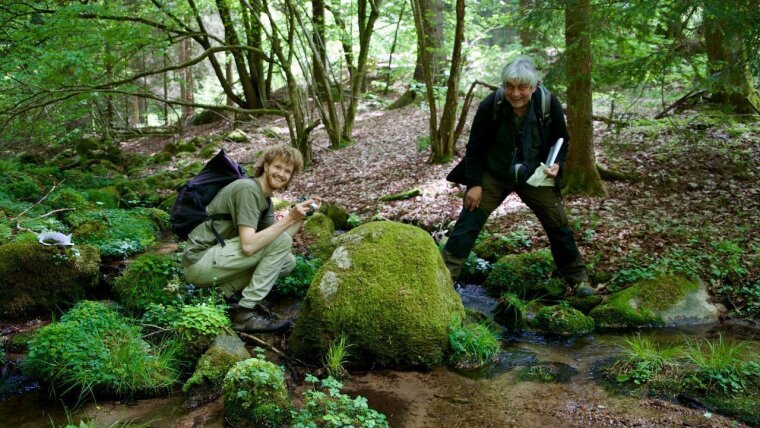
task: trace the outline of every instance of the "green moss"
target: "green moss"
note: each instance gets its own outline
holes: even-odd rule
[[[284,380],[284,370],[270,362],[256,358],[253,358],[236,363],[228,372],[224,380],[223,388],[225,417],[234,427],[267,427],[278,428],[288,421],[292,404]]]
[[[7,351],[17,353],[26,353],[28,350],[29,343],[36,337],[39,332],[39,329],[32,329],[15,334],[10,337],[7,341],[5,346]]]
[[[548,250],[541,250],[536,252],[505,256],[492,265],[492,269],[485,282],[484,286],[491,295],[498,296],[505,292],[511,292],[527,298],[539,297],[544,298],[561,298],[565,292],[565,287],[561,280],[549,277],[554,267],[552,256]]]
[[[199,156],[204,159],[209,159],[211,158],[218,153],[219,149],[219,147],[213,143],[202,148],[199,153]]]
[[[193,153],[196,151],[196,147],[194,143],[192,142],[179,141],[177,144],[177,152],[179,153],[184,152],[189,153]]]
[[[75,209],[84,207],[87,203],[87,198],[80,192],[69,187],[64,187],[54,191],[48,198],[48,202],[51,207],[55,209],[62,209],[66,208]]]
[[[37,182],[26,174],[19,172],[10,172],[4,177],[0,178],[0,190],[4,191],[8,194],[19,200],[30,202],[36,202],[41,195],[41,187]]]
[[[331,244],[335,228],[330,218],[321,213],[316,212],[306,220],[303,228],[303,232],[308,244],[307,244],[312,256],[323,261],[329,259],[335,247]]]
[[[530,242],[530,237],[525,233],[516,232],[508,236],[498,233],[484,236],[479,238],[473,248],[473,250],[478,257],[491,261],[495,261],[506,255],[517,253],[526,249],[526,242]]]
[[[609,296],[606,303],[596,307],[589,313],[594,319],[599,328],[659,327],[665,324],[660,313],[680,300],[688,291],[699,289],[698,283],[692,282],[679,276],[669,275],[664,275],[635,283],[630,287]]]
[[[221,391],[224,379],[229,370],[238,362],[248,359],[250,356],[246,351],[244,346],[237,337],[231,337],[240,343],[243,353],[230,352],[226,347],[220,346],[213,346],[206,351],[199,361],[193,374],[185,383],[182,388],[183,392],[187,393],[195,388],[202,388],[214,391]],[[219,336],[222,338],[228,336]]]
[[[345,230],[350,229],[348,222],[349,216],[345,209],[337,205],[331,204],[324,204],[320,207],[319,211],[331,219],[334,225],[335,229],[341,230]]]
[[[595,295],[584,297],[580,297],[570,296],[565,299],[570,305],[572,307],[584,313],[584,314],[588,314],[591,310],[600,304],[603,300],[601,296]]]
[[[143,209],[126,210],[122,209],[105,209],[103,210],[95,210],[79,211],[68,214],[65,219],[73,229],[75,242],[81,242],[95,245],[100,250],[103,257],[124,257],[144,251],[147,245],[153,243],[164,225],[157,217],[154,211]]]
[[[581,312],[575,309],[562,305],[556,305],[541,308],[529,325],[546,335],[573,336],[580,336],[588,334],[594,330],[594,319],[585,315]]]
[[[93,204],[101,208],[109,209],[118,208],[120,197],[119,191],[113,186],[108,186],[97,189],[91,189],[86,191],[85,194],[88,200]]]
[[[7,243],[10,241],[13,235],[12,229],[10,225],[6,223],[2,222],[0,222],[0,245]]]
[[[78,245],[74,247],[43,246],[36,242],[36,235],[34,242],[12,243],[0,246],[0,277],[2,281],[0,288],[0,314],[18,316],[45,311],[56,311],[83,296],[86,289],[94,287],[97,283],[100,263],[99,251],[91,245]]]
[[[345,333],[352,346],[352,354],[362,361],[376,361],[383,365],[400,366],[431,365],[440,363],[448,346],[448,327],[454,316],[464,316],[463,308],[435,244],[429,234],[416,227],[393,222],[371,222],[358,227],[335,239],[338,246],[331,258],[318,271],[306,296],[301,313],[290,340],[292,352],[305,358],[315,358],[328,347],[331,339]]]

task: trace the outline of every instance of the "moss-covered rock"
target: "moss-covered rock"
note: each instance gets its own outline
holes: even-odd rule
[[[36,242],[11,243],[0,246],[0,314],[14,316],[27,315],[44,311],[56,311],[73,303],[76,299],[81,298],[86,290],[97,285],[100,262],[100,256],[97,248],[89,245],[79,245],[75,247],[44,246]]]
[[[48,198],[48,202],[51,207],[55,209],[75,209],[84,207],[88,203],[86,196],[80,192],[70,187],[64,187],[54,191]]]
[[[701,282],[695,282],[676,275],[662,275],[651,279],[641,281],[610,296],[605,303],[593,309],[590,313],[599,328],[618,329],[641,327],[657,327],[702,324],[716,322],[718,317],[717,307],[710,303],[706,285]]]
[[[511,292],[524,298],[538,298],[557,299],[563,297],[566,291],[563,281],[557,278],[549,278],[554,266],[551,254],[548,250],[541,250],[531,253],[505,256],[492,265],[492,269],[484,284],[485,289],[493,296],[499,296],[505,292]]]
[[[192,116],[191,123],[196,126],[201,125],[209,124],[223,120],[225,117],[223,113],[219,111],[204,109]]]
[[[348,222],[349,215],[345,209],[340,206],[333,204],[324,204],[319,208],[319,212],[320,212],[329,217],[333,224],[335,229],[342,230],[346,230],[350,229]]]
[[[312,256],[323,261],[329,259],[335,247],[332,243],[333,235],[335,231],[335,227],[329,217],[319,212],[317,212],[308,218],[303,227],[303,231],[305,242],[309,249]]]
[[[182,388],[190,407],[196,407],[214,400],[220,396],[224,379],[228,371],[238,362],[248,359],[250,355],[241,339],[236,336],[222,335],[216,337],[213,344],[203,355],[199,361],[192,376],[186,381]]]
[[[591,333],[594,329],[594,319],[573,308],[563,305],[555,305],[541,308],[530,323],[531,327],[539,331],[545,335],[570,336],[581,336]]]
[[[602,303],[603,300],[601,296],[594,295],[584,297],[568,296],[566,299],[570,306],[580,311],[585,314],[589,314],[592,309]]]
[[[39,331],[39,329],[36,328],[17,333],[11,336],[6,342],[5,348],[8,352],[19,353],[26,353],[28,350],[28,346],[30,342],[34,339]]]
[[[214,144],[209,144],[200,149],[199,156],[204,159],[209,159],[211,158],[218,153],[219,149],[220,149],[218,145]]]
[[[224,136],[224,140],[234,142],[241,143],[245,143],[249,141],[248,135],[243,131],[239,129],[235,129]]]
[[[270,362],[256,358],[251,358],[235,364],[228,372],[224,380],[223,388],[224,400],[224,412],[226,421],[232,426],[240,428],[278,428],[284,425],[289,419],[292,405],[284,380],[284,370]]]
[[[179,141],[176,147],[177,153],[194,153],[197,149],[196,145],[192,142]]]
[[[428,233],[414,226],[391,222],[371,222],[358,227],[334,239],[337,247],[332,256],[318,271],[304,301],[301,314],[290,339],[291,351],[304,358],[313,359],[326,349],[333,338],[343,334],[348,336],[352,354],[362,361],[374,361],[387,366],[424,366],[441,363],[448,347],[448,326],[455,316],[465,316],[462,304],[453,287],[451,279],[434,242]]]

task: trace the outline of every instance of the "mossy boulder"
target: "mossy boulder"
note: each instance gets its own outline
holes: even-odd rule
[[[349,215],[347,211],[339,205],[331,204],[324,204],[320,207],[319,211],[331,219],[334,225],[335,229],[342,230],[346,230],[350,229],[348,221]]]
[[[305,242],[309,249],[312,256],[323,261],[329,259],[335,247],[332,243],[333,235],[335,231],[335,227],[329,217],[319,212],[316,212],[308,218],[303,227],[303,233],[305,238]]]
[[[84,207],[87,203],[87,197],[79,191],[69,187],[64,187],[54,191],[48,198],[48,204],[55,209],[76,209]]]
[[[78,245],[74,247],[45,246],[36,242],[11,243],[0,246],[0,314],[14,316],[28,315],[42,311],[56,311],[71,304],[84,295],[85,291],[97,285],[100,263],[100,255],[98,249],[89,245]]]
[[[563,281],[557,278],[549,278],[554,266],[551,254],[548,250],[541,250],[531,253],[504,256],[492,265],[492,269],[484,284],[485,289],[493,296],[499,296],[505,292],[511,292],[523,298],[537,298],[558,299],[564,296],[566,291]]]
[[[642,327],[653,327],[676,326],[712,323],[718,320],[718,308],[710,302],[706,284],[699,281],[692,281],[676,275],[661,275],[654,278],[638,282],[627,288],[611,295],[605,303],[593,309],[590,313],[599,328],[620,329]]]
[[[205,109],[199,112],[192,116],[191,123],[196,126],[201,125],[209,124],[223,120],[225,118],[224,114],[218,111],[210,110]]]
[[[243,131],[239,129],[235,129],[224,136],[224,140],[239,143],[248,143],[249,139],[248,135]]]
[[[185,394],[188,407],[193,408],[212,401],[221,396],[223,382],[227,373],[236,363],[250,358],[250,355],[241,339],[236,336],[221,335],[216,337],[213,344],[203,355],[199,361],[192,376],[186,381],[182,388]]]
[[[257,358],[252,358],[236,363],[228,372],[223,382],[224,409],[225,419],[229,425],[239,428],[255,428],[266,427],[279,428],[288,422],[292,405],[284,380],[284,370],[270,362]]]
[[[464,309],[435,243],[428,233],[414,226],[393,222],[371,222],[358,227],[333,239],[337,246],[332,256],[318,271],[305,298],[300,315],[290,339],[290,351],[303,358],[314,359],[327,349],[332,339],[342,334],[347,335],[352,355],[360,361],[394,367],[417,366],[428,366],[442,362],[448,347],[448,327],[455,316],[464,317]]]
[[[594,319],[573,308],[563,305],[555,305],[541,308],[530,322],[531,327],[545,335],[566,336],[580,336],[590,334],[594,329]]]

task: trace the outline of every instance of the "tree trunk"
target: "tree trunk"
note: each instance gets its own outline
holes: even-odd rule
[[[590,29],[590,11],[589,0],[566,0],[565,22],[566,58],[568,80],[567,103],[568,129],[571,136],[568,156],[563,171],[564,188],[570,192],[584,193],[590,195],[603,195],[605,191],[596,167],[593,140],[592,101]]]
[[[532,37],[532,32],[525,23],[522,23],[520,27],[520,40],[522,48],[530,48],[533,42]],[[530,8],[533,4],[533,0],[519,0],[519,6],[520,16],[524,17],[527,16]]]
[[[737,113],[744,114],[751,114],[760,113],[760,97],[754,87],[754,79],[747,63],[747,53],[745,44],[739,28],[727,19],[726,9],[731,8],[738,10],[740,6],[736,0],[728,1],[706,0],[704,8],[704,37],[709,69],[714,81],[712,101],[729,106]]]
[[[364,81],[367,74],[367,62],[370,46],[371,39],[374,29],[374,25],[380,13],[381,0],[358,0],[358,16],[359,38],[360,49],[356,64],[353,68],[354,72],[351,76],[351,96],[341,132],[341,139],[346,142],[353,141],[351,136],[360,97],[363,93]]]

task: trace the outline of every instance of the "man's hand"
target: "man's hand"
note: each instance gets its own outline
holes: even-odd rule
[[[309,199],[293,206],[288,212],[287,217],[295,222],[299,222],[303,220],[309,212],[316,210],[318,207],[317,201],[314,199]]]
[[[464,208],[469,211],[473,211],[479,207],[482,197],[482,186],[474,186],[468,190],[465,196],[464,203]]]
[[[560,167],[558,163],[554,163],[553,165],[543,172],[548,176],[554,178],[556,178],[559,172]]]

